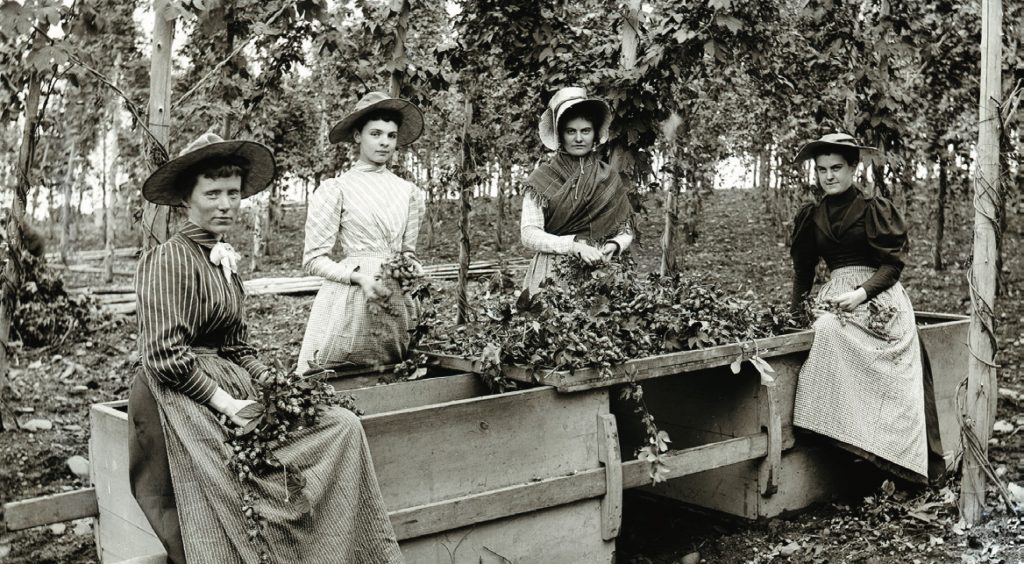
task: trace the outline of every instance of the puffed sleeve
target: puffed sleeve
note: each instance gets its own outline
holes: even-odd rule
[[[794,273],[790,309],[794,315],[799,314],[801,310],[801,305],[808,295],[813,286],[817,264],[819,259],[814,233],[814,223],[812,218],[815,207],[811,202],[798,209],[794,219],[794,227],[791,237],[790,253],[793,263]]]
[[[422,219],[425,213],[425,196],[422,190],[421,190],[413,184],[409,183],[410,192],[408,218],[403,236],[402,251],[415,254],[418,236]]]
[[[215,381],[198,369],[191,346],[198,323],[197,315],[200,310],[197,292],[198,281],[193,258],[185,248],[170,242],[155,248],[140,259],[136,274],[137,315],[140,339],[140,350],[143,369],[160,383],[185,394],[200,403],[207,403],[218,387]]]
[[[865,213],[865,231],[870,252],[880,265],[873,276],[861,285],[870,300],[893,285],[898,281],[904,265],[904,259],[908,241],[906,224],[899,210],[887,199],[880,197],[867,199],[867,207]]]
[[[336,282],[346,284],[351,283],[351,276],[355,268],[332,260],[329,255],[335,245],[341,227],[340,223],[344,207],[343,191],[337,179],[331,179],[322,183],[308,199],[303,259],[303,268],[308,274],[321,277]]]

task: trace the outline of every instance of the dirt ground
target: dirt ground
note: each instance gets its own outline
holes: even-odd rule
[[[852,562],[887,564],[1024,561],[1024,524],[989,493],[987,522],[972,529],[965,528],[957,515],[958,476],[943,486],[921,489],[883,483],[879,476],[870,490],[787,517],[752,523],[694,511],[645,494],[627,494],[624,526],[618,542],[620,563],[806,562],[811,563]],[[12,389],[20,423],[38,419],[50,422],[51,429],[0,433],[0,503],[85,487],[89,479],[75,476],[66,462],[74,456],[88,457],[89,405],[126,397],[136,353],[135,318],[131,316],[102,320],[81,339],[50,349],[13,349]],[[681,250],[681,268],[739,292],[750,292],[764,300],[781,304],[788,298],[790,265],[783,235],[762,216],[763,205],[755,192],[719,191],[707,198],[697,240]],[[1011,211],[1003,251],[1003,293],[997,302],[1001,399],[997,418],[1002,424],[990,444],[990,459],[1006,483],[1024,484],[1024,410],[1020,369],[1024,347],[1024,260],[1021,256],[1021,216]],[[970,257],[969,216],[953,213],[947,230],[945,253],[948,269],[939,273],[931,270],[930,202],[911,200],[914,249],[902,279],[918,310],[957,313],[968,312],[966,270]],[[296,356],[312,297],[258,296],[248,300],[251,339],[265,357],[289,365]],[[91,524],[84,521],[0,535],[0,562],[95,562],[96,554]],[[247,277],[296,275],[301,249],[301,210],[293,210],[284,220],[289,226],[274,241],[276,255]],[[478,205],[473,217],[475,245],[473,259],[526,256],[517,243],[500,253],[495,249],[492,209]],[[642,238],[634,251],[643,269],[657,268],[661,215],[654,201],[641,225]],[[454,261],[456,250],[454,219],[447,218],[436,235],[434,247],[420,252],[426,263]],[[505,226],[505,240],[517,240],[517,214],[512,213]],[[76,285],[98,284],[82,275],[69,281]],[[247,246],[241,231],[234,240],[243,251]],[[967,201],[950,204],[966,211]]]

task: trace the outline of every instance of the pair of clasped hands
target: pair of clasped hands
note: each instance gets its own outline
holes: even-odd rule
[[[600,249],[583,242],[578,241],[573,243],[571,254],[580,258],[585,263],[589,265],[595,265],[610,262],[618,251],[618,245],[614,242],[606,242]]]
[[[855,289],[827,299],[827,301],[846,311],[852,311],[867,300],[866,292],[861,286]]]

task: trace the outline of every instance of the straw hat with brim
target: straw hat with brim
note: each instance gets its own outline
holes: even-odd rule
[[[397,143],[399,147],[408,145],[415,141],[422,133],[424,128],[424,119],[421,110],[410,101],[394,98],[382,92],[375,91],[367,94],[358,101],[353,111],[333,127],[329,134],[330,143],[337,143],[343,141],[355,142],[351,131],[363,116],[376,110],[391,110],[399,112],[402,116],[402,123],[399,128]]]
[[[248,162],[248,168],[241,191],[241,197],[246,198],[259,193],[267,187],[275,176],[275,162],[273,154],[269,148],[257,142],[237,140],[226,141],[214,133],[206,133],[191,143],[175,158],[162,165],[147,178],[142,187],[143,197],[150,202],[161,205],[179,205],[188,196],[178,185],[179,178],[199,164],[209,160],[221,158],[228,162],[236,158]]]
[[[557,91],[548,102],[548,107],[540,118],[539,131],[542,142],[549,150],[557,150],[559,146],[558,124],[566,110],[576,105],[585,104],[591,106],[594,114],[601,116],[601,128],[596,137],[596,144],[602,144],[608,140],[611,120],[611,109],[602,99],[588,98],[585,89],[580,87],[566,87]]]
[[[830,149],[856,149],[859,153],[865,151],[870,152],[876,150],[872,147],[864,146],[860,145],[856,139],[848,134],[840,133],[827,134],[818,139],[805,144],[799,151],[794,162],[801,162],[828,153]]]

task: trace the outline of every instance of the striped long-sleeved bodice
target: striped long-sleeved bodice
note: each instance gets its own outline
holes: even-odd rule
[[[267,368],[255,357],[255,350],[247,344],[247,329],[243,320],[243,303],[244,293],[239,276],[234,273],[228,281],[220,267],[210,263],[209,251],[217,241],[216,236],[187,221],[180,231],[164,243],[148,252],[140,259],[135,281],[138,304],[139,343],[143,370],[154,381],[181,392],[202,403],[207,402],[217,389],[217,383],[198,369],[193,347],[216,348],[219,355],[241,366],[255,378]]]

